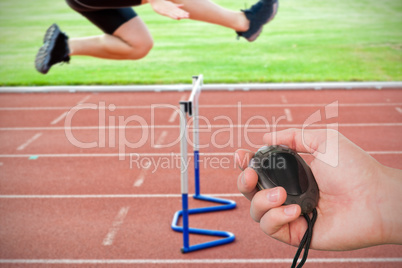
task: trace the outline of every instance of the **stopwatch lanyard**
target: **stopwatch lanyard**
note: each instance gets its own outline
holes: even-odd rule
[[[313,228],[317,218],[317,210],[314,208],[313,212],[312,210],[313,215],[311,219],[310,219],[309,215],[305,214],[303,214],[303,215],[307,222],[308,227],[300,243],[299,247],[293,260],[293,262],[291,268],[300,268],[303,266],[307,259],[311,241],[313,233]],[[303,249],[304,247],[304,250],[303,257],[298,265],[297,266],[297,262],[301,253]]]

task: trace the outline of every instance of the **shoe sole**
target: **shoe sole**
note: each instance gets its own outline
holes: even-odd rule
[[[43,43],[47,43],[45,42],[48,41],[48,40],[53,33],[54,31],[59,30],[59,28],[57,24],[52,24],[47,30],[45,34],[43,39]]]
[[[51,26],[45,34],[44,43],[37,53],[35,60],[35,67],[37,71],[43,74],[46,74],[49,70],[51,66],[49,66],[49,64],[51,57],[51,53],[55,46],[56,42],[58,36],[61,32],[58,27],[54,24],[56,27]]]
[[[260,28],[256,33],[252,35],[248,38],[245,39],[249,41],[250,42],[252,42],[256,40],[259,36],[260,35],[265,24],[269,23],[272,19],[273,20],[277,13],[278,9],[278,2],[277,2],[273,4],[273,9],[274,9],[272,14],[267,20],[264,24],[262,24]]]

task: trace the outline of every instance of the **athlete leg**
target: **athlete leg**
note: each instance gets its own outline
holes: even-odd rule
[[[107,59],[126,60],[136,60],[145,57],[151,49],[153,45],[153,40],[144,22],[137,16],[124,23],[113,32],[113,34],[105,34],[97,36],[78,38],[69,38],[70,56],[81,55],[90,56]]]
[[[79,38],[72,38],[69,40],[70,56],[80,55],[84,55],[107,59],[114,59],[121,60],[128,59],[133,60],[140,59],[146,56],[153,46],[153,40],[144,22],[137,15],[131,6],[137,6],[143,4],[142,0],[116,0],[112,1],[108,0],[65,0],[70,7],[85,17],[105,33],[101,35]]]
[[[249,27],[249,22],[246,17],[244,13],[240,11],[233,11],[220,6],[209,0],[169,0],[169,1],[181,6],[179,7],[189,13],[189,19],[196,20],[219,25],[239,31],[246,31]],[[163,2],[166,0],[144,0],[149,2],[153,5],[158,4],[158,2]],[[154,10],[163,15],[168,16],[167,14],[163,14],[157,10]]]
[[[243,12],[239,11],[233,11],[220,6],[213,2],[209,0],[171,0],[176,3],[183,5],[183,9],[190,13],[190,19],[196,20],[219,25],[225,27],[230,28],[236,31],[246,31],[249,27],[249,22]]]
[[[272,20],[276,15],[278,8],[278,0],[259,0],[252,6],[248,9],[238,12],[230,10],[220,6],[209,0],[147,0],[153,7],[156,12],[169,17],[176,18],[170,14],[172,14],[174,10],[185,10],[188,14],[185,18],[202,21],[219,25],[233,29],[237,32],[238,36],[242,36],[251,42],[257,39],[262,30],[263,26]],[[166,5],[170,2],[176,5]],[[165,7],[163,11],[161,7]]]

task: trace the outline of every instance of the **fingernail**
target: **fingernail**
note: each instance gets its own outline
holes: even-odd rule
[[[238,154],[237,153],[236,151],[235,154],[235,159],[234,159],[236,163],[238,168],[241,170],[243,170],[241,166],[240,165],[240,159]]]
[[[267,195],[269,201],[275,203],[273,202],[277,202],[279,199],[279,189],[274,189],[270,191]]]
[[[285,215],[290,216],[294,216],[297,210],[297,207],[295,206],[289,206],[291,207],[286,207],[284,210]]]
[[[241,180],[242,184],[246,186],[245,173],[246,172],[242,172],[242,175]]]

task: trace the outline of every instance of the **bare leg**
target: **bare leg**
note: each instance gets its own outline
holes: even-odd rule
[[[126,60],[130,59],[133,60],[140,59],[146,56],[153,46],[153,40],[144,22],[137,16],[120,26],[112,35],[106,34],[96,36],[80,38],[73,38],[69,39],[70,56],[81,55],[89,56],[107,59]]]
[[[220,6],[209,0],[172,0],[173,2],[183,4],[183,9],[190,13],[190,19],[197,20],[220,25],[226,27],[230,28],[236,31],[246,31],[249,27],[249,22],[242,11],[235,11],[229,10]]]
[[[242,11],[233,11],[222,7],[209,0],[168,0],[174,3],[182,5],[182,9],[186,11],[190,14],[190,19],[196,20],[219,25],[232,29],[236,31],[244,31],[248,30],[249,26],[249,22]]]

